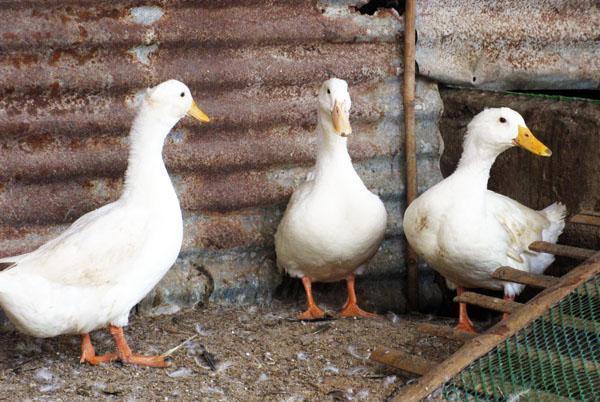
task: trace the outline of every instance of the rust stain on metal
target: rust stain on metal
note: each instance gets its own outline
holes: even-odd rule
[[[442,82],[491,89],[598,89],[600,85],[600,51],[597,28],[600,23],[600,6],[596,0],[573,1],[563,0],[548,2],[529,0],[517,2],[506,0],[492,2],[476,0],[466,2],[455,0],[430,0],[418,2],[417,29],[418,33],[417,58],[420,74]]]

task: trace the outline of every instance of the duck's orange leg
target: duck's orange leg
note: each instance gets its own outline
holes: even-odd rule
[[[347,290],[348,294],[346,303],[342,309],[339,313],[339,317],[353,317],[374,318],[378,317],[376,314],[370,313],[363,310],[359,308],[357,304],[357,300],[355,292],[355,278],[354,273],[347,278]]]
[[[167,367],[171,364],[165,360],[165,356],[145,356],[134,354],[132,352],[126,341],[122,327],[111,325],[109,325],[109,330],[113,337],[117,347],[117,359],[126,364],[134,364],[152,367]]]
[[[312,320],[321,319],[325,317],[325,313],[315,304],[312,293],[311,279],[307,277],[302,277],[302,282],[306,293],[307,299],[307,303],[308,307],[306,311],[298,315],[298,320]]]
[[[86,334],[82,334],[81,343],[81,352],[80,363],[86,362],[92,365],[97,365],[101,363],[112,361],[117,359],[118,357],[116,353],[112,353],[99,356],[95,354],[94,348],[91,342],[91,339],[89,333],[84,333]]]
[[[511,313],[504,312],[502,316],[502,321],[506,320],[510,314]],[[515,297],[514,296],[512,297],[505,295],[504,296],[504,300],[507,300],[514,301]]]
[[[465,303],[459,302],[459,318],[458,323],[454,328],[456,329],[471,333],[476,333],[478,332],[474,329],[472,321],[469,318],[467,312],[467,307]],[[457,287],[457,295],[460,296],[465,290],[461,287]]]

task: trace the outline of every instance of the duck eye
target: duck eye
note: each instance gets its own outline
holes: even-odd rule
[[[506,119],[504,117],[500,117],[499,119],[500,123],[506,123]]]
[[[330,89],[328,88],[327,90],[327,94],[330,94]]]
[[[182,97],[182,99],[185,95],[185,93],[183,92],[181,92],[180,97]]]

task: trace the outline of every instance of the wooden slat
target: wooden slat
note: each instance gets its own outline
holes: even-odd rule
[[[472,362],[487,353],[503,341],[542,315],[580,285],[596,275],[600,274],[600,252],[563,276],[557,284],[542,291],[527,303],[527,307],[518,309],[511,314],[507,319],[498,323],[481,335],[467,342],[449,358],[436,366],[432,370],[412,384],[402,388],[393,400],[405,402],[419,401],[427,396],[451,379]]]
[[[596,215],[591,215],[582,213],[573,216],[570,221],[571,223],[588,225],[593,226],[600,226],[600,216]]]
[[[559,278],[546,275],[538,275],[528,272],[515,269],[511,267],[504,266],[497,269],[492,275],[492,277],[501,280],[523,284],[538,288],[547,288],[556,284],[559,280]]]
[[[510,313],[516,311],[523,304],[509,300],[505,300],[472,292],[465,292],[461,295],[454,298],[454,302],[460,302],[475,305],[496,311]]]
[[[397,350],[382,348],[376,348],[371,354],[369,359],[393,367],[412,373],[419,375],[424,375],[433,369],[437,363],[415,355],[405,353]]]
[[[542,241],[537,241],[530,244],[529,249],[533,251],[549,253],[552,254],[576,259],[581,260],[585,260],[592,257],[597,251],[588,249],[571,246],[556,244],[551,243]]]
[[[452,327],[444,325],[439,325],[428,323],[418,323],[416,327],[417,331],[423,333],[436,336],[442,337],[456,341],[465,342],[477,336],[478,335],[459,330],[457,330]]]

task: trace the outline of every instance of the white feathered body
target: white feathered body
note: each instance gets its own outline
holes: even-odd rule
[[[383,202],[367,189],[353,167],[346,148],[346,140],[334,134],[324,133],[322,139],[315,169],[306,182],[297,188],[292,196],[275,236],[275,242],[278,266],[294,277],[309,277],[312,281],[328,282],[341,280],[353,273],[360,273],[362,268],[376,253],[383,239],[387,220],[387,215]]]
[[[20,331],[38,337],[86,333],[109,324],[123,326],[127,324],[129,311],[158,283],[177,258],[181,246],[183,230],[181,212],[178,200],[162,160],[161,152],[164,135],[152,135],[152,131],[169,131],[174,122],[165,125],[154,121],[146,115],[146,119],[140,117],[132,130],[133,147],[130,158],[124,194],[119,200],[82,216],[60,235],[31,253],[2,259],[1,262],[15,262],[14,266],[0,272],[0,306]],[[140,141],[135,138],[150,130],[149,140]]]
[[[507,296],[516,296],[525,286],[493,279],[490,275],[501,265],[535,273],[541,273],[555,260],[551,254],[532,252],[527,248],[533,241],[542,240],[554,243],[564,228],[565,206],[556,202],[542,211],[535,211],[509,198],[486,189],[489,169],[460,168],[450,176],[428,190],[414,201],[407,209],[404,216],[404,231],[411,246],[433,268],[445,277],[450,287],[478,287],[504,291]]]

